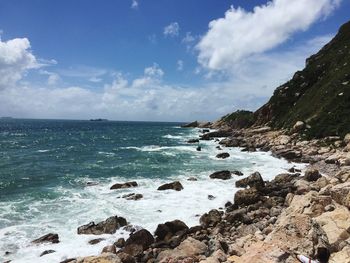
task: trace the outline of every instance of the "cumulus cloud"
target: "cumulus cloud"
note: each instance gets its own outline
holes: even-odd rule
[[[335,10],[339,5],[341,0],[273,0],[264,5],[255,7],[253,11],[249,12],[239,7],[237,8],[232,7],[226,12],[224,18],[215,19],[209,23],[209,29],[196,46],[199,52],[198,59],[200,65],[210,70],[224,70],[229,69],[235,64],[255,54],[260,54],[273,48],[286,41],[293,33],[306,30],[316,21],[327,16]]]
[[[132,0],[131,7],[133,9],[137,9],[139,5],[137,0]]]
[[[175,37],[179,35],[180,27],[178,23],[176,22],[172,22],[172,23],[168,25],[165,27],[164,28],[163,33],[167,38],[167,36],[171,37]]]
[[[0,38],[0,89],[12,86],[23,77],[26,72],[31,69],[38,68],[41,66],[38,62],[36,58],[32,53],[30,49],[30,41],[26,38],[16,38],[3,42]]]

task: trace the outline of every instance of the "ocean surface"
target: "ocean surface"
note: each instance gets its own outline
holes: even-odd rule
[[[234,186],[237,177],[227,181],[208,179],[212,172],[225,169],[242,171],[246,176],[255,171],[259,171],[267,181],[294,165],[284,160],[273,158],[270,153],[260,152],[251,153],[241,152],[239,148],[223,149],[232,156],[224,160],[214,157],[221,151],[216,149],[217,141],[201,141],[202,152],[195,151],[197,144],[187,144],[186,140],[199,137],[201,129],[189,129],[181,128],[179,123],[65,121],[59,120],[0,120],[0,261],[11,260],[15,262],[59,262],[67,258],[99,254],[104,246],[113,242],[120,237],[128,237],[128,232],[121,230],[112,235],[93,236],[87,235],[77,235],[77,227],[92,221],[98,222],[114,215],[125,217],[129,223],[154,231],[158,224],[169,220],[180,219],[190,226],[199,224],[199,215],[212,209],[222,207],[228,201],[232,201],[236,190]],[[61,241],[57,244],[32,245],[30,241],[48,233],[58,233]],[[185,186],[183,191],[157,191],[158,186],[178,179]],[[108,190],[113,183],[137,180],[139,187],[121,190]],[[139,201],[126,200],[119,197],[128,193],[141,193],[144,197]],[[102,236],[105,240],[95,245],[90,245],[87,241]],[[39,258],[42,252],[52,248],[55,252]],[[187,181],[188,177],[196,177],[199,181]],[[87,186],[87,182],[94,182],[98,185]],[[216,198],[210,201],[207,195],[212,195]]]

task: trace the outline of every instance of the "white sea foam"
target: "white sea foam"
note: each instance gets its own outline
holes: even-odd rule
[[[37,150],[37,152],[42,153],[48,152],[51,150],[47,149],[42,149],[44,150]]]
[[[16,252],[5,260],[13,259],[13,262],[58,262],[67,258],[99,254],[103,247],[113,242],[120,237],[128,237],[128,233],[122,229],[111,235],[94,236],[88,235],[77,235],[76,230],[78,226],[93,221],[97,222],[105,219],[113,215],[124,216],[131,224],[141,226],[151,231],[155,230],[157,225],[169,220],[180,219],[190,226],[198,224],[199,219],[198,215],[215,208],[223,207],[227,201],[232,201],[234,195],[237,190],[234,186],[237,177],[226,181],[209,179],[209,175],[215,170],[196,173],[189,169],[171,177],[163,178],[127,178],[115,177],[107,179],[93,179],[98,185],[76,188],[56,187],[52,189],[61,196],[55,200],[37,201],[30,203],[29,211],[15,212],[14,207],[26,207],[27,200],[4,204],[0,203],[0,214],[10,214],[25,223],[9,226],[0,230],[0,244],[6,244],[6,249]],[[221,151],[216,149],[217,144],[212,141],[201,141],[202,151],[198,153],[193,145],[173,146],[162,147],[157,145],[153,145],[141,147],[129,147],[123,148],[149,152],[158,151],[165,155],[169,154],[174,155],[185,152],[192,152],[193,161],[203,165],[208,161],[220,164],[223,169],[240,169],[246,176],[255,171],[259,171],[265,180],[270,180],[279,173],[283,172],[294,165],[284,160],[272,157],[270,153],[260,152],[249,153],[241,151],[237,148],[225,148]],[[30,241],[45,234],[52,232],[58,233],[61,242],[57,244],[30,245]],[[178,179],[184,185],[184,190],[179,192],[173,191],[157,191],[158,186]],[[108,190],[113,183],[132,180],[138,181],[139,186],[131,189]],[[119,197],[128,193],[139,193],[143,195],[143,199],[136,201],[129,201]],[[225,160],[214,158],[218,152],[228,152],[231,156]],[[95,245],[89,245],[87,241],[102,236],[105,240]],[[83,186],[87,182],[93,180],[87,176],[76,181]],[[49,249],[55,250],[57,252],[40,257],[39,256],[43,251]],[[198,131],[193,128],[193,132],[185,136],[191,137],[198,136]],[[187,181],[189,176],[195,176],[199,181]],[[208,200],[208,194],[217,197],[213,200]],[[1,255],[6,251],[0,251]],[[297,166],[303,168],[302,164]],[[107,154],[103,152],[99,154]]]

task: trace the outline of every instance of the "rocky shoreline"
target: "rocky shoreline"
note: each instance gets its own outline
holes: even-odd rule
[[[306,170],[302,175],[300,170],[292,168],[286,173],[277,175],[271,182],[264,181],[258,171],[236,182],[236,187],[242,188],[234,196],[232,202],[228,202],[223,210],[212,210],[200,216],[200,225],[190,228],[184,223],[178,220],[159,224],[154,234],[146,230],[130,227],[124,218],[113,216],[97,224],[93,222],[78,228],[78,234],[90,234],[113,233],[120,227],[125,227],[131,232],[128,240],[120,239],[104,248],[100,255],[74,259],[67,259],[61,262],[121,262],[125,263],[142,262],[198,262],[207,263],[230,262],[236,263],[257,262],[298,262],[293,253],[299,253],[312,257],[318,247],[327,247],[331,253],[331,263],[350,262],[350,134],[342,138],[333,136],[317,140],[304,140],[298,123],[290,130],[273,130],[269,127],[257,127],[235,130],[226,127],[210,132],[207,128],[219,128],[209,123],[204,124],[192,123],[189,127],[204,127],[200,140],[216,140],[223,153],[226,147],[241,147],[242,151],[271,151],[274,156],[296,162],[309,163]],[[239,171],[221,171],[210,178],[225,180],[232,176],[240,176]],[[39,238],[34,242],[58,242],[58,236],[49,233],[43,240]],[[178,181],[159,188],[181,191],[182,186]],[[126,187],[134,187],[136,182],[128,182],[123,185],[115,185],[114,189]],[[43,251],[44,255],[55,251]],[[98,243],[98,238],[90,241]]]

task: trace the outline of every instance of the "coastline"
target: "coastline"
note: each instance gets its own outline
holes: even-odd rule
[[[350,214],[348,209],[349,205],[350,177],[349,161],[346,142],[334,137],[321,140],[303,141],[297,133],[288,136],[284,130],[272,131],[268,126],[250,129],[236,130],[221,130],[205,133],[201,139],[212,139],[226,137],[217,142],[219,147],[241,147],[245,151],[271,151],[274,156],[292,161],[305,162],[310,163],[303,175],[297,170],[292,170],[288,173],[277,175],[271,182],[264,182],[260,176],[252,175],[244,178],[238,185],[243,188],[237,192],[234,198],[234,204],[227,203],[224,210],[214,209],[200,216],[200,225],[189,228],[182,222],[177,220],[158,225],[154,236],[146,230],[136,231],[125,241],[118,245],[112,244],[104,248],[102,255],[68,260],[62,262],[117,262],[258,262],[297,262],[292,254],[296,252],[312,256],[318,246],[327,246],[333,254],[330,262],[346,262],[350,251],[349,240]]]

